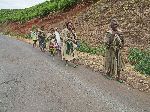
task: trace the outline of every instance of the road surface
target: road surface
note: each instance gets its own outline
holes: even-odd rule
[[[132,89],[123,84],[113,81],[108,80],[103,77],[102,73],[97,72],[93,72],[89,70],[83,66],[79,66],[78,68],[66,67],[59,57],[57,57],[53,60],[47,53],[42,53],[38,48],[36,49],[32,48],[32,45],[1,35],[0,38],[0,112],[150,112],[150,94],[141,92],[137,90]]]

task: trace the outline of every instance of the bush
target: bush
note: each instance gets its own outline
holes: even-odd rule
[[[147,75],[149,75],[150,77],[150,52],[147,50],[145,50],[143,51],[136,48],[132,48],[134,49],[130,49],[128,58],[130,63],[135,66],[135,69],[141,73]]]
[[[134,64],[138,63],[144,56],[145,55],[144,52],[143,52],[140,50],[136,48],[131,48],[133,49],[130,49],[128,58],[131,63]]]
[[[27,39],[31,39],[31,34],[26,34],[25,37]]]
[[[79,46],[78,51],[89,53],[91,54],[102,55],[104,56],[105,54],[105,49],[104,45],[101,45],[97,47],[93,47],[89,46],[86,42],[80,42],[80,48]]]
[[[51,12],[54,12],[66,9],[71,9],[69,8],[77,4],[78,2],[78,0],[50,0],[52,1],[47,1],[35,6],[29,8],[23,9],[4,9],[0,10],[0,23],[2,23],[8,21],[13,21],[13,22],[17,21],[24,22],[36,17],[43,17],[47,15]]]
[[[144,57],[143,59],[139,61],[139,63],[135,65],[135,68],[136,70],[141,72],[142,73],[150,76],[150,57]]]

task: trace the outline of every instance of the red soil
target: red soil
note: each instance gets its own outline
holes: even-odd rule
[[[25,34],[29,33],[29,32],[34,24],[35,25],[38,27],[44,26],[44,27],[47,31],[52,24],[66,20],[69,20],[78,13],[85,10],[86,8],[92,4],[92,2],[86,2],[88,1],[84,2],[81,4],[76,5],[75,7],[69,10],[59,12],[50,14],[47,16],[43,18],[35,18],[31,20],[24,23],[14,22],[15,23],[10,23],[7,25],[9,30],[13,32],[21,34]]]

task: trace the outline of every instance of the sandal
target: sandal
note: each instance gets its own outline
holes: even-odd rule
[[[123,83],[123,80],[119,79],[116,79],[119,83]]]
[[[113,78],[107,75],[105,77],[110,80],[114,79]]]
[[[79,65],[74,65],[74,69],[75,68]]]

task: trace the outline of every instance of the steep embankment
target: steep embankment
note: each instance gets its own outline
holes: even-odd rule
[[[4,26],[8,25],[7,29],[20,33],[28,33],[33,25],[41,26],[44,25],[46,30],[49,30],[50,27],[58,27],[62,30],[65,21],[68,20],[72,19],[75,25],[79,37],[92,45],[98,45],[103,42],[102,41],[106,31],[108,29],[108,25],[111,18],[113,17],[117,18],[120,24],[120,26],[124,33],[126,42],[126,47],[137,47],[144,48],[149,46],[150,40],[150,19],[149,21],[150,13],[150,1],[148,0],[130,0],[132,1],[126,0],[101,0],[91,6],[88,5],[91,3],[85,4],[79,4],[75,7],[67,11],[63,12],[53,13],[40,19],[41,18],[36,18],[32,19],[29,21],[22,24],[18,22],[8,23],[7,25],[5,22]]]
[[[108,29],[110,19],[113,17],[117,18],[120,24],[121,29],[123,30],[126,42],[126,47],[144,47],[144,48],[149,46],[150,42],[150,19],[149,21],[150,13],[150,1],[148,0],[130,0],[132,1],[126,0],[111,0],[113,1],[105,0],[100,0],[100,1],[90,7],[89,7],[84,11],[79,14],[74,18],[73,19],[78,33],[82,39],[93,45],[97,45],[100,43],[102,43],[103,38],[107,29]]]
[[[0,23],[2,23],[1,26],[0,31],[10,32],[14,32],[20,34],[28,34],[31,29],[33,25],[35,25],[39,27],[44,25],[46,31],[47,30],[48,30],[51,25],[58,22],[62,21],[67,18],[70,18],[80,12],[84,10],[85,8],[86,7],[93,3],[93,1],[97,1],[95,0],[60,0],[56,0],[54,1],[47,1],[43,3],[36,6],[31,7],[23,10],[0,10]],[[12,12],[12,14],[9,13]]]

